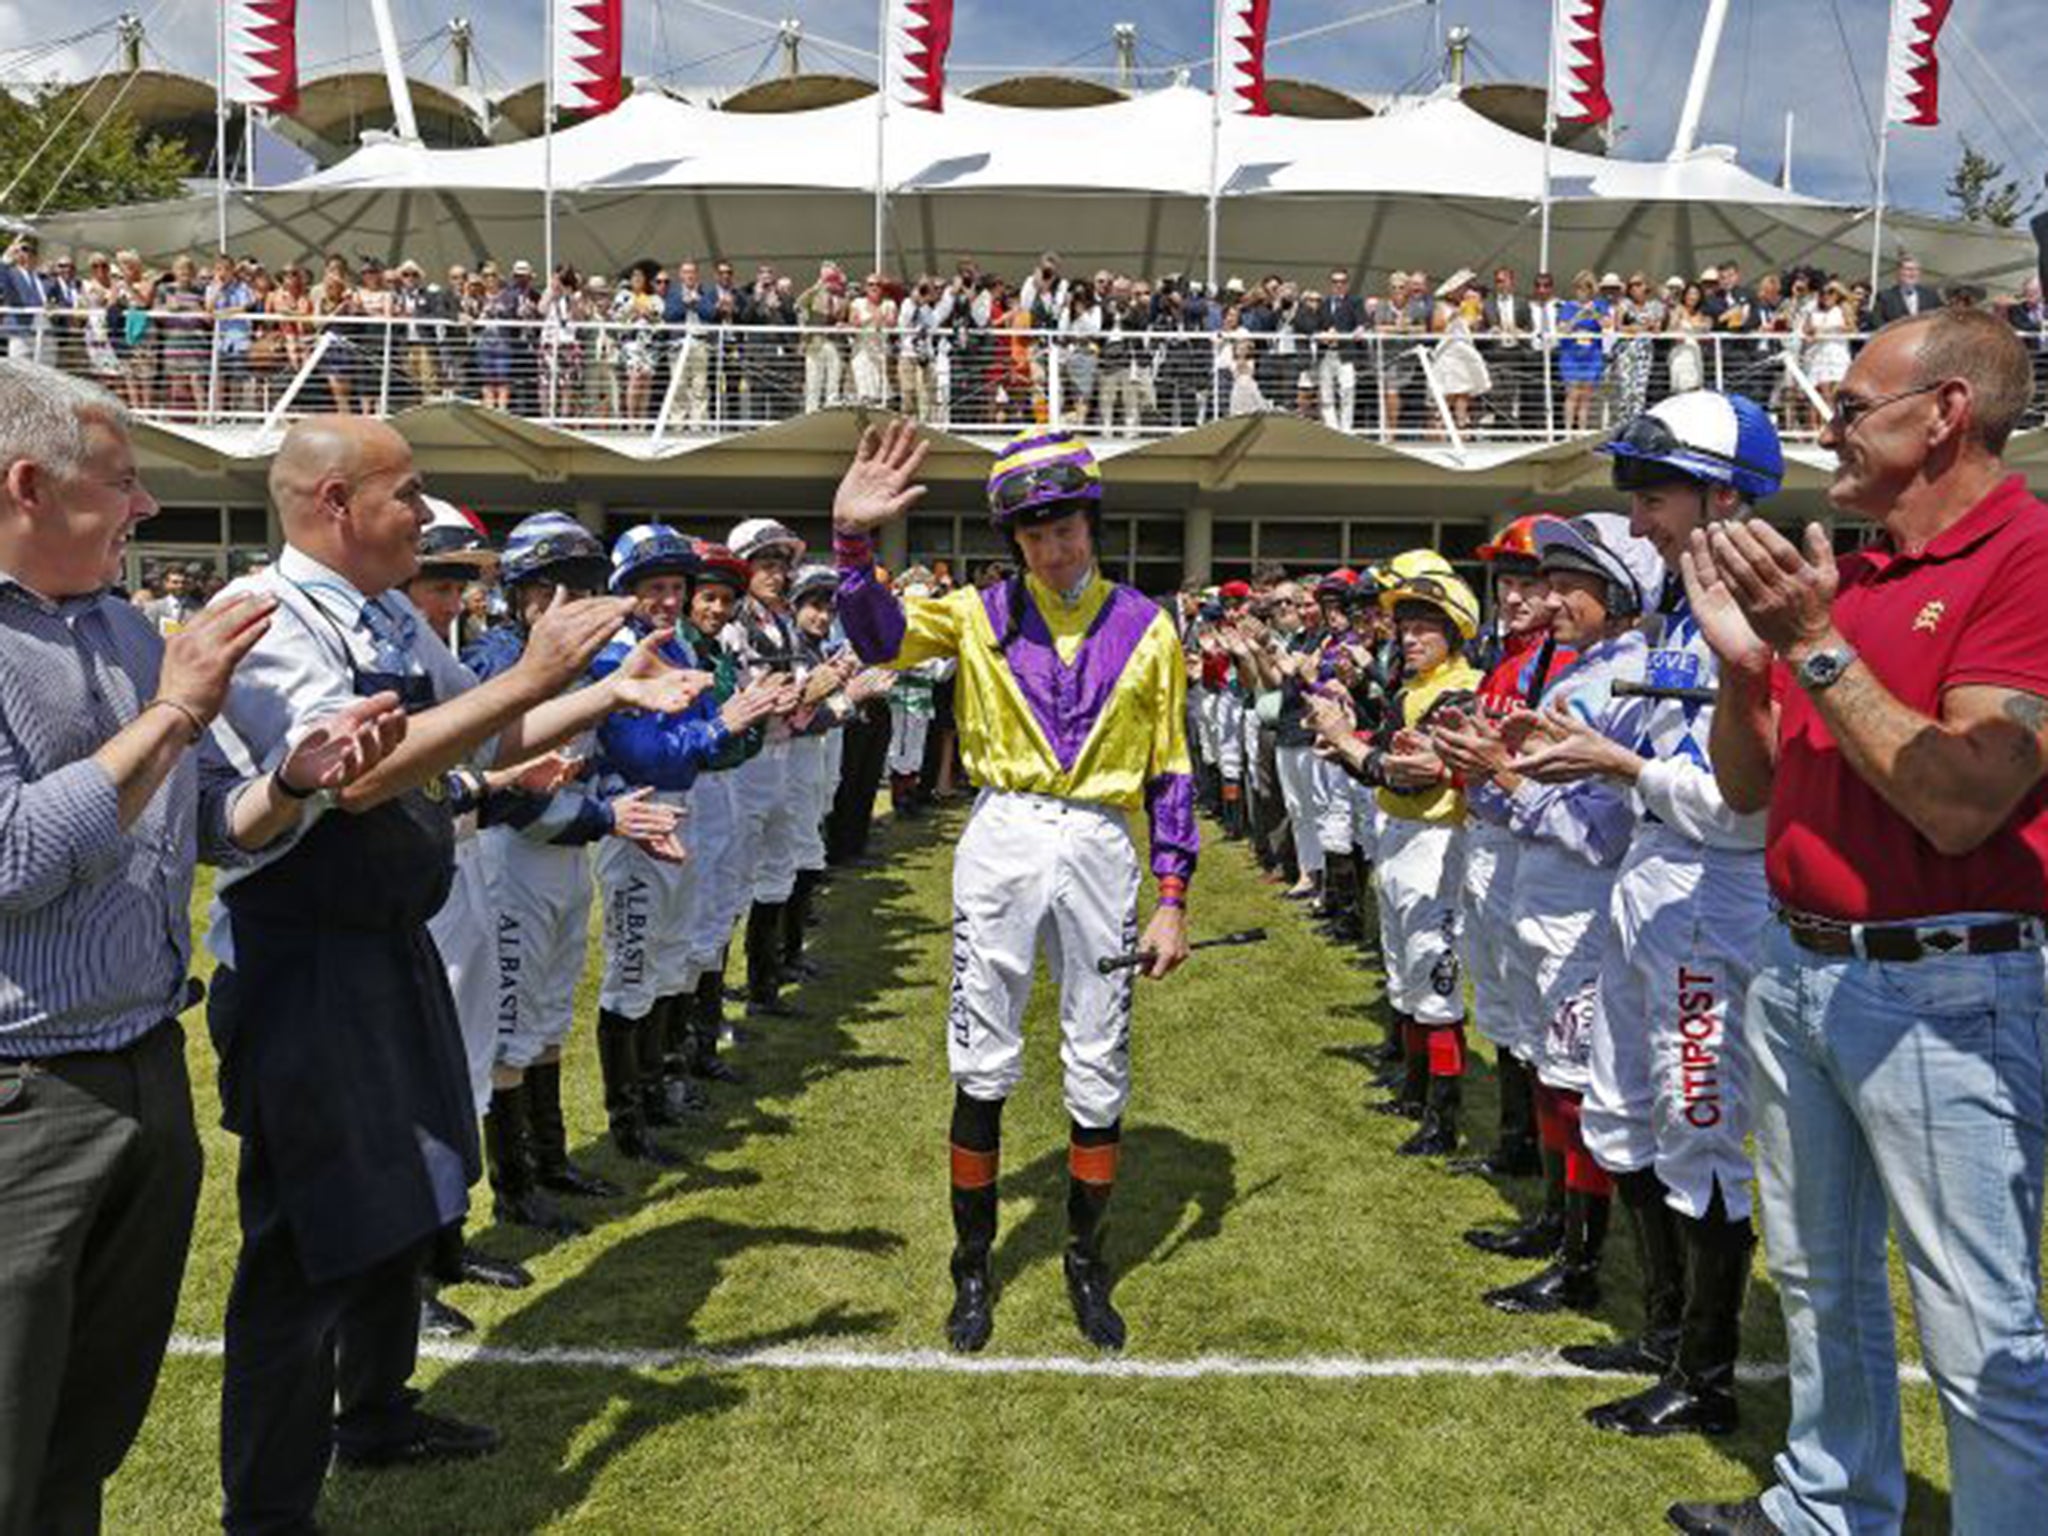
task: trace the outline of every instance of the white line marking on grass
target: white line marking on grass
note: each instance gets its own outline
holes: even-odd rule
[[[878,1372],[953,1375],[1035,1375],[1181,1381],[1223,1378],[1269,1378],[1334,1381],[1378,1379],[1493,1378],[1544,1380],[1630,1379],[1620,1374],[1582,1371],[1553,1353],[1531,1352],[1493,1357],[1250,1357],[1211,1354],[1177,1359],[1133,1357],[958,1355],[942,1350],[883,1350],[791,1345],[742,1350],[687,1346],[668,1350],[583,1347],[524,1347],[422,1340],[420,1355],[439,1361],[525,1368],[540,1367],[646,1372],[693,1366],[730,1370]],[[213,1358],[224,1352],[221,1339],[177,1335],[169,1347],[174,1355]],[[1783,1363],[1765,1362],[1740,1366],[1740,1379],[1752,1383],[1781,1382],[1788,1373]],[[1904,1364],[1899,1377],[1906,1385],[1923,1386],[1930,1382],[1924,1367]]]

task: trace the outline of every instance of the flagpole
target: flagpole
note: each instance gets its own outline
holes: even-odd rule
[[[1870,265],[1870,284],[1873,300],[1879,289],[1881,273],[1883,228],[1886,199],[1887,164],[1891,122],[1888,107],[1881,105],[1880,137],[1876,173],[1876,185]]]
[[[884,270],[886,195],[885,141],[890,73],[889,0],[878,0],[878,63],[873,214],[873,273],[879,276]]]
[[[1551,270],[1552,177],[1552,156],[1557,118],[1555,96],[1557,82],[1558,0],[1551,0],[1548,73],[1546,84],[1540,208],[1539,273]]]
[[[1218,298],[1218,256],[1220,145],[1225,42],[1223,28],[1226,0],[1215,0],[1213,19],[1212,54],[1211,126],[1206,219],[1206,286],[1212,303]]]
[[[227,204],[230,171],[227,160],[227,103],[225,92],[228,63],[228,0],[217,0],[216,99],[215,125],[216,191],[216,252],[226,252],[228,248],[228,221]]]
[[[545,63],[543,118],[543,185],[544,260],[540,283],[541,293],[546,294],[553,281],[555,240],[554,185],[552,148],[556,111],[556,79],[560,46],[558,27],[557,0],[547,0],[546,18],[547,44]]]

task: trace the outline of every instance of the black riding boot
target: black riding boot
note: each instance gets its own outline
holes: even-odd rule
[[[1357,887],[1357,864],[1348,852],[1327,854],[1323,895],[1318,910],[1318,917],[1328,934],[1340,942],[1353,943],[1363,937],[1358,918]]]
[[[681,1160],[649,1133],[644,1118],[638,1055],[640,1024],[604,1009],[599,1015],[598,1040],[606,1112],[614,1146],[624,1158],[661,1167],[675,1166]]]
[[[781,922],[786,903],[756,902],[750,907],[745,936],[745,956],[747,972],[747,1016],[790,1017],[796,1011],[780,1000],[781,973],[780,968]]]
[[[1566,1187],[1566,1162],[1564,1154],[1544,1146],[1539,1152],[1544,1178],[1544,1200],[1540,1209],[1526,1220],[1511,1227],[1475,1227],[1464,1232],[1464,1241],[1483,1252],[1511,1258],[1547,1258],[1557,1253],[1563,1241]]]
[[[1590,1410],[1585,1417],[1596,1427],[1649,1437],[1683,1434],[1726,1435],[1739,1427],[1739,1412],[1734,1390],[1742,1311],[1755,1241],[1749,1221],[1726,1221],[1718,1192],[1705,1218],[1678,1218],[1690,1264],[1684,1315],[1675,1362],[1656,1385],[1630,1398]]]
[[[680,1106],[671,1103],[666,1076],[666,1046],[668,1031],[668,1008],[665,1000],[658,999],[647,1015],[633,1023],[635,1034],[634,1064],[638,1079],[642,1118],[647,1127],[670,1128],[684,1123],[685,1116]]]
[[[952,1188],[951,1203],[956,1244],[949,1263],[956,1296],[945,1326],[949,1345],[955,1352],[970,1353],[984,1349],[992,1333],[994,1293],[990,1259],[997,1229],[998,1189],[993,1181],[982,1188]]]
[[[722,970],[704,972],[694,996],[695,1006],[691,1013],[689,1072],[693,1078],[734,1084],[744,1080],[740,1072],[722,1061],[717,1053],[722,1030],[724,1005],[724,979]]]
[[[977,1100],[956,1087],[949,1134],[951,1208],[956,1241],[949,1265],[956,1295],[945,1325],[949,1345],[955,1352],[970,1353],[983,1349],[992,1335],[994,1294],[991,1257],[997,1230],[1002,1100]]]
[[[1078,1330],[1089,1343],[1106,1350],[1122,1350],[1127,1338],[1126,1324],[1109,1299],[1114,1282],[1102,1255],[1105,1214],[1114,1188],[1113,1181],[1083,1179],[1076,1168],[1070,1171],[1068,1202],[1069,1242],[1062,1264]],[[1070,1166],[1075,1156],[1100,1155],[1104,1144],[1085,1146],[1077,1142],[1070,1152]],[[1113,1158],[1115,1142],[1107,1144]]]
[[[709,1105],[709,1098],[689,1077],[689,1063],[697,1001],[695,992],[670,994],[657,1000],[656,1009],[662,1020],[661,1047],[661,1067],[667,1108],[673,1116],[684,1117],[705,1110]]]
[[[1661,1377],[1671,1368],[1677,1353],[1687,1292],[1685,1252],[1679,1217],[1666,1202],[1666,1187],[1653,1168],[1620,1175],[1615,1183],[1630,1230],[1644,1286],[1644,1328],[1638,1337],[1618,1341],[1566,1346],[1561,1355],[1571,1364],[1590,1371],[1635,1373]]]
[[[558,1209],[538,1191],[535,1173],[535,1157],[527,1085],[523,1082],[512,1087],[495,1088],[483,1123],[488,1175],[493,1194],[493,1210],[496,1220],[561,1235],[571,1235],[586,1230],[582,1223]]]
[[[1418,1120],[1423,1116],[1430,1077],[1426,1035],[1405,1015],[1399,1015],[1403,1039],[1402,1068],[1396,1093],[1392,1098],[1373,1104],[1373,1109],[1380,1114]]]
[[[1420,1129],[1397,1149],[1397,1154],[1405,1156],[1441,1156],[1455,1151],[1458,1144],[1458,1119],[1462,1096],[1462,1079],[1456,1076],[1432,1075],[1427,1083],[1427,1096]]]
[[[540,1187],[559,1193],[583,1197],[609,1198],[619,1195],[619,1189],[608,1181],[575,1165],[569,1158],[565,1123],[561,1099],[561,1066],[559,1062],[531,1065],[524,1073],[533,1136],[535,1176]]]
[[[798,870],[792,894],[782,913],[779,962],[783,979],[792,984],[814,979],[821,974],[821,968],[805,956],[805,943],[821,872],[812,870]]]
[[[1599,1269],[1609,1222],[1610,1197],[1568,1189],[1566,1196],[1564,1243],[1558,1259],[1546,1269],[1519,1284],[1488,1291],[1483,1299],[1496,1309],[1511,1313],[1549,1313],[1568,1309],[1587,1310],[1600,1301]]]
[[[1496,1073],[1499,1095],[1499,1128],[1496,1148],[1484,1155],[1452,1164],[1453,1172],[1497,1178],[1517,1178],[1534,1176],[1542,1171],[1534,1122],[1534,1106],[1531,1075],[1528,1068],[1510,1052],[1502,1049],[1497,1056]]]

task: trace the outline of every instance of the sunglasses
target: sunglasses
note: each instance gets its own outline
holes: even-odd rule
[[[1862,420],[1873,412],[1895,403],[1939,390],[1948,380],[1938,380],[1909,389],[1868,399],[1838,393],[1829,420],[1829,429],[1839,437],[1849,435]]]
[[[1096,484],[1081,466],[1067,462],[1054,462],[1009,476],[996,487],[993,498],[996,510],[1004,514],[1013,513],[1044,498],[1078,496]]]

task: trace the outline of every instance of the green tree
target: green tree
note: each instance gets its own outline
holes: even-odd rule
[[[1978,150],[1964,137],[1960,157],[1947,183],[1946,193],[1962,221],[1986,223],[2001,228],[2013,228],[2026,208],[2019,181],[2006,177],[2005,165]]]
[[[19,180],[0,206],[0,211],[24,220],[38,213],[143,202],[179,196],[195,167],[183,147],[155,135],[145,138],[131,117],[119,111],[110,116],[97,109],[100,99],[112,99],[105,83],[94,89],[97,95],[65,121],[74,93],[54,84],[40,88],[24,99],[0,91],[0,189]]]

